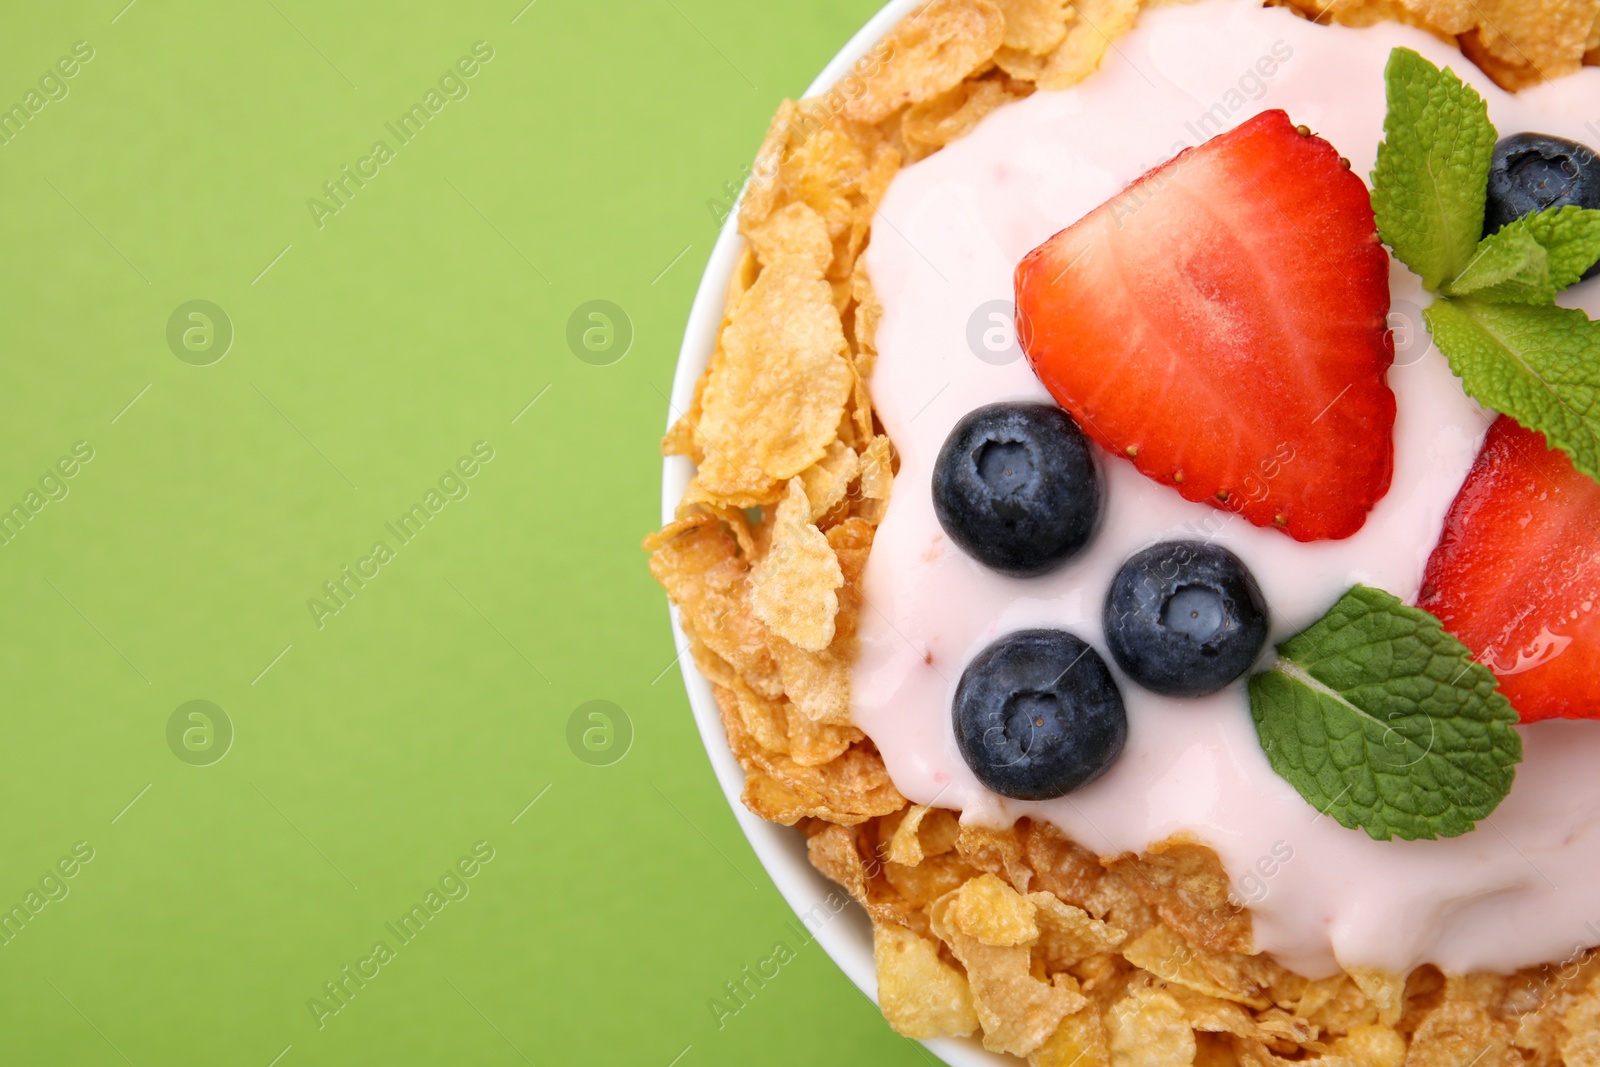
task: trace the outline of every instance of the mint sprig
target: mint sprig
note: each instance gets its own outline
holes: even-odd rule
[[[1544,435],[1550,444],[1566,452],[1579,470],[1600,481],[1600,326],[1581,312],[1553,307],[1559,291],[1573,284],[1600,259],[1600,212],[1569,205],[1526,216],[1483,238],[1488,172],[1497,135],[1481,96],[1447,68],[1441,71],[1412,49],[1394,49],[1385,72],[1389,111],[1373,177],[1372,200],[1381,238],[1438,298],[1425,314],[1433,339],[1470,396]]]
[[[1357,584],[1319,622],[1279,646],[1277,664],[1249,680],[1252,717],[1271,764],[1310,804],[1348,828],[1361,828],[1377,840],[1453,837],[1469,832],[1508,796],[1522,752],[1516,713],[1500,692],[1494,675],[1428,613],[1405,605],[1388,593]]]
[[[1496,137],[1484,99],[1448,69],[1441,71],[1412,49],[1394,49],[1385,71],[1388,101],[1384,141],[1379,148],[1371,198],[1382,238],[1433,292],[1465,268],[1482,237],[1489,170]]]

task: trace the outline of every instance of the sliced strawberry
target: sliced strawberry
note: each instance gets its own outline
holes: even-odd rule
[[[1299,541],[1346,537],[1357,531],[1390,484],[1395,400],[1384,379],[1394,353],[1388,330],[1388,255],[1379,243],[1367,189],[1328,142],[1297,130],[1283,111],[1267,111],[1158,168],[1026,256],[1015,272],[1019,336],[1042,383],[1099,443],[1190,500],[1211,502],[1262,526],[1278,525]]]
[[[1499,677],[1502,691],[1525,723],[1550,718],[1600,718],[1600,517],[1600,485],[1576,469],[1564,452],[1548,449],[1544,437],[1502,416],[1491,426],[1482,449],[1449,512],[1441,539],[1428,561],[1418,605],[1432,613]]]

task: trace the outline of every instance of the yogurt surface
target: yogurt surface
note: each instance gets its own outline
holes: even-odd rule
[[[1520,728],[1526,752],[1510,796],[1475,832],[1447,841],[1377,842],[1322,815],[1272,770],[1255,733],[1242,681],[1204,699],[1163,699],[1120,675],[1106,648],[1099,615],[1113,576],[1127,556],[1154,542],[1178,538],[1213,540],[1237,554],[1256,576],[1272,611],[1271,646],[1315,622],[1352,583],[1367,583],[1414,602],[1427,558],[1492,416],[1467,397],[1426,334],[1420,311],[1432,299],[1401,263],[1391,265],[1397,359],[1387,378],[1398,402],[1393,486],[1355,537],[1305,545],[1147,480],[1127,461],[1101,454],[1108,496],[1102,528],[1083,554],[1048,576],[1017,581],[988,571],[947,540],[934,515],[929,487],[935,458],[951,427],[972,408],[1000,400],[1050,400],[1008,334],[1013,267],[1027,251],[1109,199],[1157,163],[1267,109],[1281,108],[1331,142],[1365,178],[1374,165],[1385,113],[1383,69],[1392,47],[1404,45],[1461,74],[1485,96],[1498,131],[1556,133],[1600,148],[1600,68],[1511,96],[1451,47],[1406,26],[1323,27],[1239,0],[1146,11],[1137,29],[1115,43],[1100,71],[1074,90],[1040,93],[989,115],[973,133],[903,171],[889,188],[866,260],[883,309],[871,386],[878,412],[901,457],[901,469],[865,571],[860,656],[853,677],[853,719],[877,743],[895,783],[911,801],[960,809],[967,820],[1000,827],[1024,816],[1047,820],[1100,854],[1135,851],[1184,830],[1215,847],[1253,916],[1256,948],[1315,978],[1342,964],[1405,970],[1428,961],[1450,972],[1503,971],[1568,957],[1600,936],[1600,722],[1553,722]],[[1014,802],[984,790],[962,760],[950,724],[951,696],[968,661],[999,635],[1039,626],[1066,629],[1092,644],[1112,668],[1129,712],[1130,738],[1121,759],[1093,785],[1050,802]],[[1600,279],[1570,289],[1561,302],[1600,317]]]

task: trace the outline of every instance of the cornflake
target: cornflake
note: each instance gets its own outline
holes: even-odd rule
[[[826,649],[833,640],[839,603],[836,592],[845,580],[829,540],[810,522],[811,508],[802,480],[794,478],[777,510],[771,546],[750,574],[750,597],[755,616],[764,623],[772,634],[802,649],[814,652]]]
[[[711,495],[767,499],[778,482],[786,481],[823,457],[836,432],[852,382],[841,322],[828,285],[813,261],[800,256],[787,256],[764,268],[751,288],[741,296],[722,335],[723,360],[708,375],[693,439],[705,458],[696,474],[700,487]]]

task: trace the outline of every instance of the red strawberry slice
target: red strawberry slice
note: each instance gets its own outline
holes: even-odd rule
[[[1388,330],[1388,255],[1379,243],[1367,189],[1329,143],[1296,128],[1282,110],[1273,110],[1178,156],[1027,255],[1016,270],[1018,332],[1037,375],[1053,396],[1100,444],[1190,500],[1209,502],[1304,541],[1347,537],[1357,531],[1390,484],[1395,400],[1384,379],[1394,353]]]
[[[1441,539],[1428,561],[1418,606],[1432,613],[1500,678],[1501,689],[1525,723],[1552,718],[1600,718],[1600,597],[1600,485],[1576,469],[1564,452],[1548,449],[1544,436],[1502,416],[1491,426],[1482,449],[1449,512]]]

